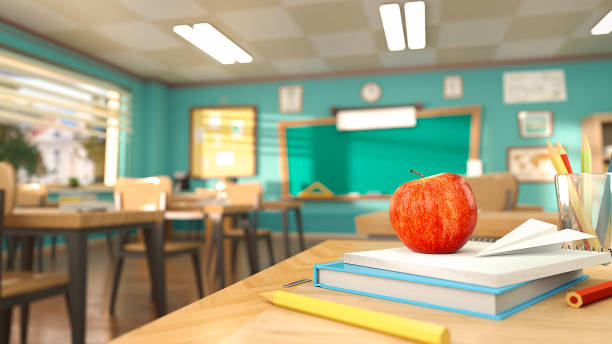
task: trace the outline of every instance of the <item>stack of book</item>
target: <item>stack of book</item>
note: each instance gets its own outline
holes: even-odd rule
[[[609,252],[580,251],[557,248],[520,254],[511,254],[482,257],[476,255],[489,247],[490,243],[470,241],[460,250],[453,254],[439,255],[415,253],[404,247],[371,251],[346,253],[343,261],[315,265],[314,278],[315,286],[346,292],[493,319],[501,320],[554,294],[588,278],[581,270],[586,267],[610,262]]]

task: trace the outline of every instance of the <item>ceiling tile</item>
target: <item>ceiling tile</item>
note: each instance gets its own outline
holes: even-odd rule
[[[590,37],[591,33],[590,32],[594,25],[598,23],[612,8],[612,3],[610,7],[600,7],[596,9],[590,11],[589,15],[582,20],[572,31],[569,37],[576,37],[574,38],[585,37]]]
[[[536,40],[526,40],[510,42],[506,42],[500,45],[495,57],[496,60],[520,59],[524,58],[545,57],[555,56],[564,42],[564,39],[558,38],[560,39]]]
[[[225,80],[230,79],[234,77],[223,65],[211,65],[209,66],[189,66],[181,67],[174,69],[176,73],[183,76],[185,80],[192,81],[206,81]]]
[[[284,74],[299,74],[316,73],[320,73],[329,71],[327,64],[323,59],[314,57],[312,58],[304,58],[284,59],[271,61],[273,65]]]
[[[612,35],[603,35],[599,36],[592,36],[576,39],[567,40],[561,47],[558,52],[558,56],[572,56],[589,54],[597,54],[612,53]]]
[[[410,50],[398,52],[383,52],[379,54],[381,65],[386,68],[425,65],[435,65],[437,61],[437,50],[434,48],[427,48],[420,50]]]
[[[347,71],[368,70],[372,70],[381,68],[380,60],[378,54],[368,54],[366,55],[354,55],[343,57],[332,57],[326,58],[326,61],[332,71]]]
[[[308,39],[300,37],[301,38],[293,38],[273,40],[264,41],[260,41],[252,43],[253,48],[263,56],[270,59],[278,59],[302,57],[310,57],[317,56],[317,52]]]
[[[254,63],[239,64],[225,65],[224,68],[229,71],[233,74],[241,78],[245,78],[264,77],[278,75],[279,71],[276,67],[268,63],[260,62],[262,63],[252,62]]]
[[[493,59],[497,50],[497,46],[478,46],[474,47],[441,48],[437,49],[438,64],[452,64],[461,63],[480,62],[489,61]]]
[[[180,47],[182,40],[171,32],[166,33],[149,23],[148,22],[136,22],[118,23],[93,26],[93,29],[99,33],[128,47],[133,50],[140,51]]]
[[[91,54],[106,53],[117,51],[124,51],[129,50],[127,46],[123,45],[118,42],[87,28],[80,29],[75,29],[48,33],[47,36],[53,39]]]
[[[463,21],[471,19],[488,19],[500,17],[507,17],[515,14],[520,4],[520,0],[488,0],[484,1],[480,0],[462,0],[460,1],[446,1],[442,7],[441,16],[442,22],[453,21]]]
[[[47,33],[57,31],[68,30],[77,27],[77,23],[58,13],[30,1],[18,0],[4,0],[0,2],[0,12],[1,16],[12,22],[17,23],[33,31],[41,33]],[[31,19],[36,18],[35,21]]]
[[[311,35],[309,38],[312,43],[319,53],[320,56],[326,57],[347,56],[365,54],[371,54],[377,51],[372,38],[372,34],[368,31],[348,31],[350,32],[345,32]]]
[[[191,45],[186,45],[182,47],[147,51],[142,53],[144,55],[157,62],[166,66],[184,66],[188,65],[195,66],[210,65],[219,64],[218,62],[199,49]]]
[[[562,13],[590,10],[594,8],[600,4],[601,0],[527,0],[523,0],[518,10],[518,15],[523,16]]]
[[[252,41],[298,37],[302,36],[302,32],[299,27],[292,19],[284,9],[280,7],[271,7],[267,8],[260,8],[249,10],[220,12],[216,14],[226,26],[231,27],[232,31],[238,34],[241,38]]]
[[[245,10],[266,7],[276,6],[280,4],[280,0],[193,0],[212,12],[215,12],[231,10]]]
[[[343,1],[341,2],[330,2],[291,7],[287,9],[288,13],[299,26],[306,35],[318,33],[323,33],[339,31],[357,30],[365,28],[367,24],[361,3],[353,1]]]
[[[198,15],[206,16],[207,12],[203,7],[197,4],[192,0],[174,0],[170,1],[162,0],[116,0],[136,13],[149,20],[167,19],[187,17]]]
[[[488,45],[498,44],[501,43],[510,24],[510,18],[506,17],[500,18],[465,21],[444,22],[439,25],[438,38],[438,47],[462,47]]]
[[[507,41],[518,40],[528,40],[546,38],[557,38],[566,37],[584,20],[588,17],[588,12],[579,12],[575,13],[571,13],[547,15],[543,15],[514,18],[504,37]]]
[[[35,0],[42,5],[60,15],[62,15],[84,25],[95,25],[122,22],[133,20],[141,20],[140,16],[117,2],[113,0],[97,1],[69,0]]]
[[[118,52],[104,53],[100,54],[101,58],[109,61],[115,64],[138,73],[146,75],[165,70],[164,66],[136,52],[131,52],[127,51],[125,52]]]

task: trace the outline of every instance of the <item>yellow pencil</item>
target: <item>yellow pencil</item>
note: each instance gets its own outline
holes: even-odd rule
[[[288,308],[297,311],[379,332],[399,337],[424,343],[441,344],[445,344],[450,342],[450,334],[446,327],[430,323],[378,312],[309,297],[287,292],[278,291],[263,293],[261,295],[277,306]]]
[[[549,141],[547,139],[547,144],[550,158],[554,168],[556,170],[557,174],[567,174],[567,171],[561,157],[557,151]]]
[[[592,165],[591,150],[589,142],[587,137],[585,136],[584,135],[583,139],[581,151],[581,172],[584,173],[592,173]]]

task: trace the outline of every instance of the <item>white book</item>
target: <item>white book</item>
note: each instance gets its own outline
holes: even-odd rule
[[[560,244],[558,250],[548,250],[524,254],[513,254],[484,257],[476,257],[477,254],[487,248],[491,243],[469,241],[466,245],[457,252],[450,254],[426,254],[414,252],[405,247],[370,251],[347,253],[343,256],[345,263],[448,280],[496,288],[512,284],[529,281],[610,262],[610,253],[606,252],[582,251],[562,249]]]

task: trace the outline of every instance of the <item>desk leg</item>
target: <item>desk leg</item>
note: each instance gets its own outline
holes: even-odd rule
[[[286,258],[290,258],[290,248],[289,233],[288,212],[285,208],[281,211],[282,221],[282,227],[284,238],[285,254]]]
[[[246,215],[241,215],[241,226],[243,230],[245,239],[245,247],[246,245],[249,261],[251,274],[254,274],[258,272],[258,259],[257,252],[256,233],[252,232],[258,230],[252,227],[250,223],[248,214],[244,214]]]
[[[295,208],[295,215],[297,226],[297,227],[299,238],[300,251],[304,251],[306,249],[305,248],[302,219],[301,216],[301,212],[299,208]]]
[[[212,219],[213,225],[213,240],[216,244],[217,256],[217,265],[216,270],[219,277],[220,278],[221,288],[225,288],[225,267],[224,256],[223,229],[223,217],[221,217]]]
[[[22,239],[21,266],[21,270],[33,271],[34,241],[34,237],[30,236],[24,236]],[[21,311],[20,316],[21,321],[20,328],[20,335],[22,343],[26,343],[27,332],[29,317],[29,303],[26,303],[20,306]]]
[[[85,343],[86,315],[86,295],[87,273],[87,234],[82,231],[76,230],[66,234],[68,253],[68,273],[69,277],[68,296],[69,314],[72,330],[72,344]]]
[[[156,307],[158,317],[165,315],[167,313],[166,294],[165,275],[164,252],[164,226],[161,222],[152,226],[144,231],[144,235],[148,264],[151,278],[153,297]]]

